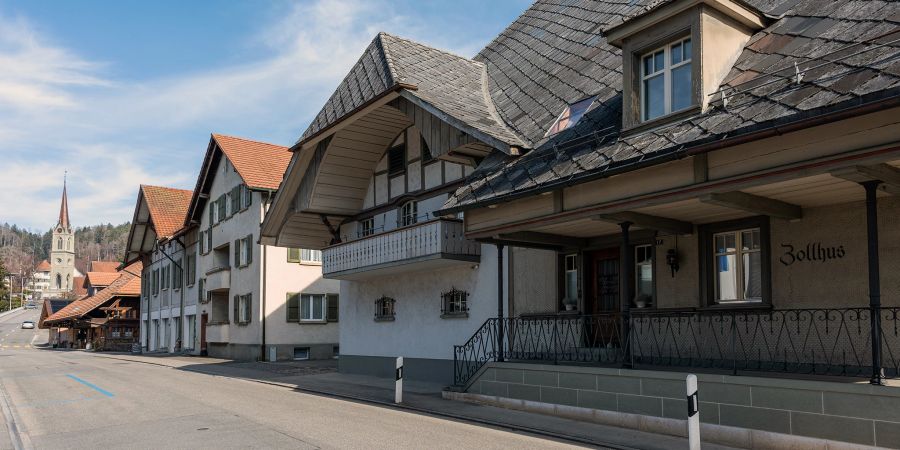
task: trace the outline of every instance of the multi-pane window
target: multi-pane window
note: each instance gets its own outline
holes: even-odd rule
[[[564,257],[565,271],[564,270],[565,286],[565,293],[564,302],[567,304],[577,304],[578,294],[578,263],[577,254],[571,254]]]
[[[234,307],[235,320],[237,324],[248,324],[251,320],[251,309],[252,301],[251,294],[247,294],[243,295],[237,295],[233,298],[235,302]]]
[[[575,126],[587,111],[596,97],[592,96],[578,101],[572,104],[566,106],[564,110],[545,134],[545,136],[549,136]]]
[[[405,171],[406,155],[406,148],[405,144],[400,144],[392,147],[388,150],[388,170],[390,175],[401,173]]]
[[[252,235],[248,235],[247,237],[234,241],[235,247],[234,246],[235,256],[235,262],[237,267],[244,267],[248,265],[252,262],[252,248],[253,242]]]
[[[747,229],[713,234],[714,268],[714,298],[717,303],[740,302],[757,302],[762,301],[762,270],[761,237],[759,228]]]
[[[674,42],[643,55],[641,63],[641,98],[642,120],[648,120],[687,108],[693,104],[691,67],[692,57],[692,47],[690,37]]]
[[[322,255],[321,251],[317,250],[305,249],[301,249],[300,257],[301,262],[322,263]]]
[[[399,213],[398,226],[402,227],[411,225],[417,222],[417,201],[409,201],[401,206]]]
[[[635,302],[637,307],[645,307],[650,306],[653,302],[653,260],[654,250],[652,245],[639,245],[635,247]]]
[[[359,221],[359,233],[360,237],[370,236],[374,234],[374,218],[370,218]]]
[[[468,292],[454,288],[449,291],[442,293],[442,317],[447,316],[466,316],[468,313]]]
[[[327,302],[326,294],[301,294],[300,299],[300,321],[326,321]]]
[[[392,321],[395,317],[395,299],[383,296],[375,301],[375,321]]]

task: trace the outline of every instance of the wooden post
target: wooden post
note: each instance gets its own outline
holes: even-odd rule
[[[866,191],[866,209],[868,268],[868,285],[869,289],[872,363],[872,376],[869,383],[876,385],[883,384],[881,324],[880,278],[879,255],[878,245],[877,200],[876,192],[881,181],[868,181],[861,183]]]

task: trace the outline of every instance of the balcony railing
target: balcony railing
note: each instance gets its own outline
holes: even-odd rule
[[[658,367],[678,367],[723,370],[736,375],[743,372],[777,372],[799,374],[868,377],[873,375],[871,327],[872,314],[870,308],[845,308],[841,309],[798,309],[758,311],[648,312],[633,312],[627,316],[616,314],[601,315],[520,317],[487,320],[468,342],[454,347],[454,381],[463,386],[486,362],[494,360],[547,362],[557,364],[586,364],[649,368]],[[886,377],[896,377],[900,371],[900,308],[879,308],[881,331],[881,367]]]
[[[478,261],[480,254],[480,244],[465,238],[462,221],[453,219],[437,219],[344,243],[335,245],[322,250],[323,272],[325,276],[372,270],[398,263],[441,258],[451,260]]]

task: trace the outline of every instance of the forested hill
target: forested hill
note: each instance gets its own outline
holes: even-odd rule
[[[52,233],[49,229],[42,233],[23,229],[16,226],[4,223],[0,225],[0,259],[7,270],[14,273],[30,273],[34,265],[49,257]],[[96,225],[76,228],[76,267],[82,271],[86,270],[87,262],[93,260],[110,260],[121,261],[126,243],[130,222],[119,225]]]

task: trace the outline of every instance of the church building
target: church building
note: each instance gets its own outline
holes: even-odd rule
[[[66,181],[64,185],[58,222],[52,231],[52,237],[50,253],[50,286],[46,297],[55,298],[63,297],[74,288],[74,278],[81,275],[75,267],[75,232],[69,220],[67,198]]]

